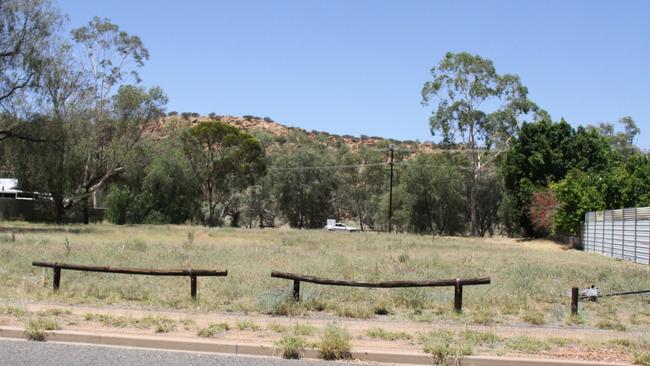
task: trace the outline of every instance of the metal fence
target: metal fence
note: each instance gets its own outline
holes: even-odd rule
[[[582,242],[585,251],[600,253],[612,257],[643,264],[650,265],[650,207],[632,208],[604,211],[589,212],[585,214]]]

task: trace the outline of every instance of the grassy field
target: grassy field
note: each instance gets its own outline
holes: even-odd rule
[[[182,226],[140,226],[86,225],[58,226],[5,222],[0,225],[0,302],[7,304],[34,301],[86,304],[115,304],[144,306],[163,309],[197,309],[210,311],[276,314],[305,314],[313,312],[325,312],[345,317],[371,318],[381,314],[418,321],[450,321],[477,324],[509,324],[514,323],[589,326],[607,329],[647,331],[650,327],[650,296],[634,296],[603,299],[597,303],[581,302],[581,317],[570,318],[568,291],[573,286],[585,287],[595,283],[604,293],[650,288],[650,271],[648,267],[573,250],[546,241],[519,241],[502,238],[436,238],[406,234],[344,233],[282,229],[257,230]],[[464,287],[464,314],[453,314],[453,288],[391,289],[366,289],[302,284],[302,303],[291,302],[289,292],[291,281],[270,278],[271,269],[319,276],[372,281],[407,279],[440,279],[491,276],[492,285]],[[228,269],[228,278],[199,278],[199,301],[190,301],[188,279],[62,271],[61,290],[53,294],[51,287],[52,270],[31,267],[33,259],[83,264],[159,268],[195,268]]]

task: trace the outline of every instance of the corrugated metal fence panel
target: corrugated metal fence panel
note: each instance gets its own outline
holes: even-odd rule
[[[585,222],[583,228],[583,247],[585,251],[604,254],[612,257],[649,265],[650,261],[650,207],[643,208],[630,208],[605,211],[591,212],[585,213]]]
[[[636,262],[639,263],[649,265],[650,263],[650,220],[637,220],[636,241],[637,246],[636,253]]]

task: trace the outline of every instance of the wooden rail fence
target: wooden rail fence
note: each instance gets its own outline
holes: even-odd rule
[[[596,296],[580,295],[580,289],[577,287],[572,287],[571,292],[571,306],[570,304],[571,311],[571,315],[578,315],[578,309],[579,299],[589,299],[592,301],[597,301],[598,298],[603,297],[621,296],[639,294],[643,294],[650,293],[650,290],[642,290],[613,293],[598,295]]]
[[[492,283],[489,277],[466,279],[433,280],[415,281],[395,281],[373,282],[363,282],[347,280],[337,280],[318,277],[276,271],[272,271],[271,276],[275,278],[280,278],[289,280],[293,280],[293,296],[296,301],[300,301],[300,281],[324,285],[348,286],[355,287],[378,288],[397,288],[420,287],[439,287],[452,286],[455,288],[454,297],[454,308],[456,312],[462,312],[462,302],[463,286],[488,284]]]
[[[90,272],[111,273],[139,275],[164,276],[190,276],[191,297],[196,300],[197,294],[197,277],[205,276],[206,277],[223,277],[228,275],[228,270],[223,271],[200,269],[153,269],[131,268],[100,266],[92,266],[62,263],[58,262],[47,262],[33,261],[32,265],[38,267],[53,268],[53,289],[58,291],[60,284],[61,270],[70,270]]]

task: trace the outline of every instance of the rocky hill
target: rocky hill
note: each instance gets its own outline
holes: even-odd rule
[[[179,126],[190,126],[200,122],[219,121],[230,124],[247,132],[259,138],[268,145],[282,145],[286,143],[304,141],[308,139],[315,142],[321,142],[333,147],[339,147],[343,143],[355,151],[363,146],[382,148],[386,147],[390,144],[394,144],[401,149],[416,153],[427,152],[432,152],[439,149],[438,145],[432,142],[421,142],[417,140],[399,140],[365,135],[357,136],[332,134],[324,131],[308,130],[302,128],[288,126],[274,121],[268,117],[245,116],[239,117],[235,116],[217,115],[203,116],[185,113],[181,115],[169,115],[165,117],[157,124],[150,128],[149,133],[160,136],[165,134],[165,129],[172,125]]]

